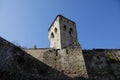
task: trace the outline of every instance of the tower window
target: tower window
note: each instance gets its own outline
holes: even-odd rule
[[[71,27],[69,31],[70,36],[72,36],[73,30]]]
[[[57,33],[57,28],[54,29],[55,33]]]
[[[71,28],[70,27],[70,32],[73,33],[73,29]]]
[[[69,31],[70,37],[73,33],[73,29],[71,27]]]
[[[52,31],[51,36],[51,38],[54,38],[54,35]]]
[[[64,25],[64,31],[66,31],[66,25]]]
[[[69,30],[70,37],[72,34]]]

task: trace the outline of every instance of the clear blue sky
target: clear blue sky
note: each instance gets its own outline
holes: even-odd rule
[[[48,33],[48,29],[50,25],[56,16],[57,14],[61,14],[66,17],[76,22],[77,25],[78,39],[83,49],[102,48],[120,48],[120,0],[0,0],[0,36],[12,42],[16,42],[23,46],[29,47],[27,48],[33,47],[34,43],[38,45],[36,46],[42,48],[49,47]]]

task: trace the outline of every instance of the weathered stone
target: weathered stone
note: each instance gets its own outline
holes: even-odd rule
[[[17,47],[9,42],[0,37],[0,45],[2,45],[2,47],[0,47],[0,80],[71,80],[71,78],[56,70],[45,64],[39,60],[28,54],[24,51],[18,47]],[[34,51],[37,52],[37,51],[38,50]],[[41,57],[40,59],[42,59]]]
[[[38,49],[40,48],[30,49],[22,49],[18,47],[17,47],[11,43],[0,37],[0,80],[120,80],[120,49],[100,49],[86,50],[82,50],[82,49],[77,39],[77,34],[76,27],[74,22],[60,15],[58,15],[54,21],[49,29],[49,37],[51,44],[51,48],[44,48]],[[53,32],[55,34],[50,34]],[[70,30],[71,32],[68,31]]]
[[[68,19],[65,17],[61,15],[58,15],[53,22],[50,27],[48,31],[48,35],[49,33],[48,37],[50,41],[50,47],[56,49],[61,49],[65,48],[70,45],[74,43],[73,42],[77,41],[77,35],[76,26],[75,22],[70,20],[71,19]]]

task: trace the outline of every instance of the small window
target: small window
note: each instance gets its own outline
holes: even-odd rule
[[[52,31],[51,36],[51,38],[54,38],[54,35]]]
[[[54,29],[55,33],[57,33],[57,28]]]
[[[64,31],[66,31],[66,25],[64,25]]]
[[[73,33],[73,29],[71,28],[70,27],[70,32]]]
[[[70,36],[72,36],[73,32],[73,30],[74,29],[70,28],[69,33]]]
[[[68,56],[68,49],[66,49],[66,53]]]
[[[58,53],[56,51],[56,56],[58,56]]]
[[[69,35],[72,36],[71,30],[70,32],[69,30]]]

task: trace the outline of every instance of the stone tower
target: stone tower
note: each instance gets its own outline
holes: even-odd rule
[[[77,41],[77,35],[76,26],[75,22],[61,15],[57,15],[57,16],[51,25],[48,31],[48,37],[50,41],[50,47],[56,49],[61,49],[66,47],[72,44],[73,44],[73,42]]]

